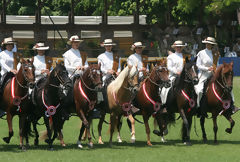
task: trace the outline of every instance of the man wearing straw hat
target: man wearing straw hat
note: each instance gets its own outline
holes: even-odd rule
[[[170,54],[167,58],[167,67],[169,71],[169,78],[171,81],[171,86],[178,75],[179,77],[183,69],[184,63],[182,52],[182,51],[187,45],[182,42],[184,41],[178,40],[176,41],[175,41],[171,47],[175,50],[175,53]],[[160,98],[161,96],[162,103],[163,105],[166,104],[168,93],[171,87],[167,88],[163,87],[161,91]]]
[[[112,52],[112,47],[116,45],[116,43],[113,43],[112,39],[105,39],[101,46],[105,48],[106,51],[98,56],[97,58],[98,60],[98,64],[102,65],[101,66],[101,70],[103,74],[103,79],[102,77],[103,83],[104,83],[106,79],[112,75],[118,75],[118,74],[121,70],[120,58],[119,57],[117,54]]]
[[[8,37],[7,39],[6,37],[2,43],[2,46],[3,50],[0,54],[1,72],[1,76],[0,91],[0,95],[4,94],[3,93],[3,89],[7,81],[13,77],[14,77],[15,74],[17,74],[17,67],[19,67],[18,64],[20,60],[20,55],[12,51],[16,42],[12,37]],[[0,117],[4,115],[5,114],[1,112],[0,115]]]
[[[144,78],[144,77],[149,70],[148,64],[148,60],[147,56],[143,55],[142,54],[143,49],[147,46],[145,46],[141,43],[143,42],[136,42],[131,46],[131,50],[135,52],[135,53],[130,55],[127,60],[127,64],[133,66],[137,65],[137,68],[139,72],[139,78],[141,82]]]
[[[76,74],[80,74],[82,71],[83,70],[88,67],[87,57],[87,53],[82,51],[80,52],[78,48],[79,48],[81,42],[83,42],[83,40],[80,40],[78,36],[76,35],[73,36],[72,35],[67,43],[73,47],[67,51],[63,54],[64,60],[64,64],[68,72],[71,77],[75,75]]]
[[[41,42],[34,44],[33,50],[37,51],[37,55],[32,58],[33,60],[33,64],[35,68],[35,81],[37,82],[43,78],[50,74],[50,70],[52,69],[52,62],[53,62],[51,57],[47,56],[45,56],[45,51],[48,50],[49,50],[49,46],[44,46],[46,45],[42,42]]]

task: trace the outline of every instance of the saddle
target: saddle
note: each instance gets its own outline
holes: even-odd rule
[[[3,92],[7,84],[15,75],[11,72],[9,72],[5,73],[2,77],[2,79],[0,85],[1,86],[0,89],[0,94],[2,97],[3,93]]]

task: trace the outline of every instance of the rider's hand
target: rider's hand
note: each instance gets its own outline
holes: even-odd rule
[[[107,73],[112,74],[114,74],[114,70],[110,69],[112,70],[108,70]]]
[[[48,75],[50,75],[50,71],[47,69],[45,69],[45,73]]]
[[[77,66],[76,69],[79,70],[84,70],[84,66]]]
[[[140,68],[140,71],[144,71],[148,70],[144,67],[143,66],[141,70]]]
[[[181,74],[181,73],[180,71],[175,74],[179,75]]]
[[[14,74],[17,74],[17,70],[13,69],[9,70]]]
[[[208,68],[208,71],[213,71],[214,70],[213,66],[212,66]]]

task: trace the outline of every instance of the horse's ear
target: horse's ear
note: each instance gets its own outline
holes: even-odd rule
[[[21,58],[20,61],[20,63],[25,64],[26,62],[27,61],[23,58]]]
[[[189,59],[187,55],[185,58],[185,62],[188,63],[189,61]]]
[[[101,67],[101,63],[98,64],[98,68],[100,71]]]

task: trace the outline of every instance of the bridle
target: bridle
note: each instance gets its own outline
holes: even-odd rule
[[[33,69],[34,67],[32,64],[28,63],[27,64],[23,64],[21,65],[22,67],[22,72],[24,80],[27,82],[27,86],[26,86],[22,84],[18,81],[17,77],[15,77],[17,82],[20,87],[27,89],[29,88],[29,83],[31,83],[31,82],[28,78],[24,69],[26,67],[29,69]]]
[[[227,85],[227,81],[225,80],[227,80],[223,72],[221,72],[221,79],[222,83],[217,79],[216,78],[216,82],[224,91],[224,93],[230,93],[231,92],[231,88]],[[232,71],[231,74],[232,76]]]
[[[54,72],[56,77],[60,83],[61,84],[57,85],[50,83],[49,85],[56,88],[61,88],[67,84],[69,82],[65,81],[64,80],[62,77],[62,76],[59,75],[60,71],[56,72],[55,70]],[[64,70],[63,73],[65,72]],[[66,74],[67,76],[67,71]]]
[[[198,77],[194,67],[194,65],[191,66],[193,72],[195,76],[193,77],[191,73],[187,70],[185,70],[185,76],[184,81],[188,83],[192,83],[194,86],[194,79],[198,79]]]
[[[165,88],[170,87],[170,83],[169,82],[171,81],[167,80],[160,79],[162,78],[160,77],[157,79],[160,83],[159,84],[152,80],[150,76],[151,76],[151,74],[145,79],[149,79],[150,82],[155,85],[159,87],[160,88],[165,87],[167,87]],[[159,66],[157,70],[156,68],[156,75],[154,76],[160,76],[159,71],[162,70],[168,71],[169,70],[165,67],[161,66]]]

